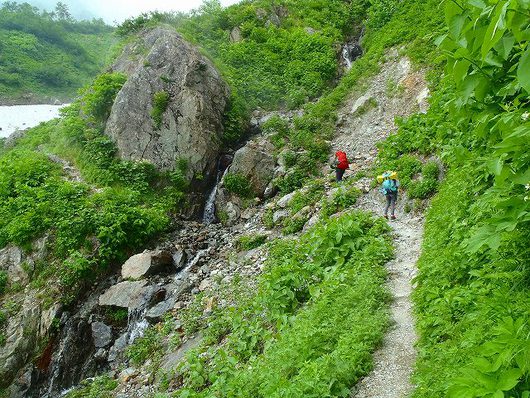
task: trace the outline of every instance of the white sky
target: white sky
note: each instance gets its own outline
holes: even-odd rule
[[[116,21],[120,22],[127,18],[138,15],[144,12],[153,11],[189,11],[198,7],[202,4],[202,0],[113,0],[93,0],[89,2],[85,1],[79,1],[87,9],[108,22]],[[220,0],[224,7],[238,2],[238,0]]]
[[[144,12],[155,11],[189,11],[197,8],[202,4],[202,0],[89,0],[16,0],[18,3],[27,2],[42,9],[51,10],[55,9],[55,4],[59,1],[67,4],[73,16],[77,18],[89,19],[93,17],[102,18],[111,25],[115,20],[119,23],[125,19],[131,17],[136,16]],[[221,0],[221,5],[226,6],[237,3],[239,0]],[[7,0],[0,0],[1,3]]]

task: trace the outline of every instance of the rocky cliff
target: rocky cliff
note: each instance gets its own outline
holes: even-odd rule
[[[223,115],[231,92],[212,63],[195,48],[184,40],[174,31],[162,28],[157,28],[141,35],[135,43],[126,46],[122,54],[112,67],[113,71],[127,73],[128,79],[116,99],[106,126],[105,133],[113,139],[117,145],[122,158],[134,160],[146,160],[152,163],[160,170],[173,170],[179,160],[185,160],[188,165],[188,177],[201,176],[209,177],[215,170],[215,160],[220,149],[223,130]]]

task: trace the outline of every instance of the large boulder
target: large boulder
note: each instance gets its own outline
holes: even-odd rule
[[[173,170],[180,159],[187,160],[189,178],[195,175],[209,176],[215,171],[216,161],[221,145],[223,115],[230,95],[229,89],[212,63],[195,48],[184,40],[174,31],[163,28],[157,28],[143,34],[133,46],[127,48],[111,69],[113,71],[127,73],[128,79],[117,96],[104,132],[117,144],[119,154],[122,158],[139,161],[143,160],[151,162],[160,170]],[[155,108],[155,95],[160,93],[168,96],[167,107],[157,108],[161,113],[160,123],[155,122],[152,113]]]
[[[173,257],[170,252],[163,250],[157,250],[155,251],[144,251],[143,253],[137,254],[131,257],[123,264],[121,272],[123,279],[139,279],[159,272],[165,269],[169,269],[173,264]]]
[[[126,308],[132,311],[133,310],[140,308],[149,300],[153,292],[152,288],[146,285],[146,281],[126,281],[112,286],[104,293],[99,298],[99,306],[106,306]]]
[[[242,175],[248,179],[251,185],[253,190],[256,195],[262,197],[267,187],[274,175],[274,171],[276,166],[276,162],[273,155],[274,151],[274,147],[269,141],[262,139],[262,140],[249,142],[235,153],[232,165],[229,170],[230,173]]]

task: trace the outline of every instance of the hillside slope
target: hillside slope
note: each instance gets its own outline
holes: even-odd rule
[[[4,395],[27,389],[29,396],[51,396],[79,381],[81,368],[87,380],[66,394],[70,397],[347,397],[366,374],[361,394],[377,396],[401,391],[383,380],[398,373],[403,391],[414,385],[413,397],[479,398],[484,397],[526,398],[530,392],[529,295],[530,177],[529,173],[530,101],[530,3],[520,0],[490,2],[457,0],[444,4],[442,13],[438,1],[257,0],[222,9],[217,1],[209,1],[194,15],[151,14],[128,21],[117,30],[129,40],[160,24],[173,28],[204,49],[234,91],[225,118],[224,153],[218,163],[219,183],[211,193],[219,197],[216,215],[222,224],[210,226],[182,220],[178,213],[195,200],[193,179],[204,182],[205,175],[186,176],[186,162],[178,162],[171,172],[159,172],[150,163],[119,160],[115,143],[103,134],[114,100],[126,81],[122,74],[103,74],[60,119],[28,132],[14,147],[3,149],[0,159],[0,246],[6,245],[10,262],[27,257],[33,269],[22,261],[0,273],[0,346],[6,344],[6,337],[38,329],[40,359],[28,362]],[[375,176],[388,169],[397,170],[402,186],[398,241],[394,249],[390,225],[370,212],[379,208]],[[180,114],[167,106],[172,96],[158,92],[146,101],[146,123],[178,122]],[[350,150],[357,168],[343,184],[335,184],[326,161],[342,146]],[[363,53],[348,70],[340,66],[342,50],[358,41],[364,25]],[[406,365],[388,373],[384,363],[395,365],[396,330],[405,332]],[[415,371],[410,382],[414,336],[408,298],[410,285],[415,284],[414,299],[418,339]],[[25,305],[42,299],[42,327],[11,321],[41,310]],[[418,250],[422,211],[426,217],[417,277],[409,279]],[[404,283],[405,289],[390,289],[397,300],[392,304],[387,282]],[[72,165],[85,180],[75,184],[69,179]],[[405,315],[389,334],[390,314]],[[158,76],[155,87],[172,84],[171,78]],[[255,135],[245,144],[250,124]],[[138,68],[151,68],[151,62],[139,62]],[[69,161],[53,164],[57,154]],[[141,61],[146,49],[139,47],[137,56]],[[223,160],[234,158],[227,171]],[[398,311],[404,291],[404,312]],[[388,275],[397,264],[401,273]],[[407,65],[405,76],[395,74]],[[429,107],[424,103],[430,85]]]
[[[107,58],[114,41],[112,34],[113,29],[101,20],[85,21],[75,21],[68,14],[68,10],[63,10],[67,14],[50,13],[42,12],[26,3],[3,2],[0,7],[0,79],[0,104],[52,102],[56,100],[64,101],[73,99],[79,89],[93,79],[108,62]]]

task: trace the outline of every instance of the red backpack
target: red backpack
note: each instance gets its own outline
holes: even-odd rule
[[[336,154],[335,154],[337,158],[339,163],[338,162],[337,168],[345,170],[348,169],[350,162],[348,161],[346,153],[342,151],[337,151]]]

